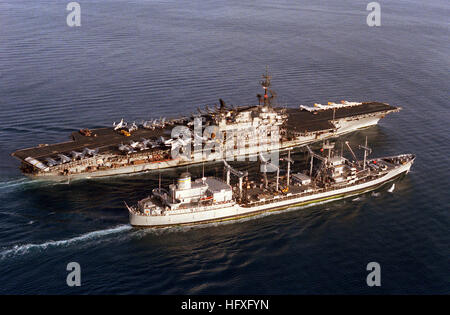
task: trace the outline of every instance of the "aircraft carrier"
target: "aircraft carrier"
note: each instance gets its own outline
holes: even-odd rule
[[[258,94],[258,104],[245,106],[230,106],[220,99],[220,104],[211,109],[207,106],[191,116],[168,120],[164,118],[129,124],[122,120],[111,127],[95,129],[83,129],[72,132],[70,141],[53,144],[41,144],[35,147],[15,151],[11,155],[21,161],[21,171],[29,177],[53,180],[67,180],[108,176],[149,171],[222,159],[218,151],[228,160],[245,156],[257,155],[261,152],[271,152],[293,148],[320,141],[374,125],[388,113],[397,112],[402,108],[379,102],[329,102],[325,105],[315,104],[311,107],[300,105],[296,107],[283,107],[271,106],[276,95],[271,89],[270,77],[266,72],[261,83],[265,94]],[[262,144],[249,130],[263,130],[268,139],[267,143]],[[184,127],[184,133],[173,138],[173,130]],[[200,132],[194,130],[196,122],[201,122]],[[177,157],[172,152],[181,150],[186,152]],[[215,154],[204,154],[205,148],[211,153],[211,145]],[[235,136],[230,147],[230,134]],[[191,130],[191,135],[186,136],[186,129]]]

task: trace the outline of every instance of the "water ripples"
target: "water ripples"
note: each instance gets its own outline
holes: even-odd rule
[[[446,6],[439,2],[425,3],[414,0],[408,7],[393,3],[388,4],[382,28],[366,28],[364,8],[334,3],[308,5],[285,1],[276,4],[263,1],[252,4],[192,1],[181,6],[173,1],[136,1],[131,4],[94,0],[83,4],[82,28],[69,28],[64,24],[66,11],[52,1],[46,2],[44,13],[41,2],[19,0],[0,3],[2,51],[0,58],[1,70],[0,167],[0,259],[4,268],[2,283],[8,293],[59,293],[67,291],[51,275],[58,272],[64,282],[65,261],[80,261],[89,278],[82,287],[89,293],[179,293],[183,294],[224,293],[372,293],[365,284],[365,267],[368,261],[379,261],[387,277],[379,293],[448,293],[449,283],[445,279],[448,266],[449,221],[448,166],[445,149],[449,140],[448,111],[448,47],[442,44],[447,37]],[[279,104],[289,106],[334,100],[381,101],[404,107],[402,111],[381,120],[379,126],[345,136],[352,143],[362,143],[366,134],[376,156],[413,152],[418,156],[411,173],[399,182],[392,193],[387,192],[389,186],[372,194],[231,222],[192,227],[140,230],[130,229],[123,201],[134,202],[144,197],[158,181],[158,172],[88,181],[75,181],[69,185],[22,178],[9,154],[18,148],[67,140],[72,130],[108,126],[123,117],[127,121],[188,115],[199,106],[218,104],[218,97],[233,105],[256,103],[257,83],[267,64],[272,75]],[[165,172],[164,184],[170,184],[176,176],[178,169]],[[221,166],[210,165],[207,171],[213,175],[220,172]],[[200,169],[193,167],[189,169],[195,176],[201,174]]]

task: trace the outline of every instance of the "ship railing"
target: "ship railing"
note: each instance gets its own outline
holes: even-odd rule
[[[296,193],[288,196],[282,196],[277,199],[273,198],[269,200],[259,201],[248,202],[242,206],[246,207],[263,205],[267,204],[282,201],[294,199],[301,197],[304,197],[312,195],[346,188],[354,186],[354,184],[345,184],[347,185],[342,185],[330,187],[326,187],[313,189],[313,191],[303,192]],[[385,172],[381,172],[377,174],[371,174],[363,178],[357,179],[359,185],[360,184],[364,183],[375,179],[381,177],[387,173]]]
[[[189,213],[208,211],[212,208],[216,208],[222,205],[226,205],[228,204],[231,206],[236,202],[232,201],[226,201],[224,202],[217,202],[213,204],[213,206],[209,205],[205,206],[178,207],[178,208],[173,210],[167,209],[163,209],[160,214],[157,214],[152,212],[149,214],[144,214],[142,211],[138,213],[144,216],[165,216],[167,212],[168,213],[176,214]]]
[[[81,165],[83,166],[86,165],[94,165],[97,159],[103,157],[96,156],[98,157],[93,157],[85,158],[81,160],[74,160],[67,163],[57,165],[53,167],[53,170],[59,171],[63,171],[69,169],[69,168]]]
[[[67,163],[56,165],[51,169],[58,172],[63,172],[70,171],[70,169],[80,166],[87,167],[91,166],[95,166],[100,167],[100,166],[110,168],[112,169],[120,166],[113,165],[116,162],[123,162],[124,157],[119,157],[112,155],[99,155],[91,157],[85,158],[79,160],[74,160]],[[126,160],[130,162],[143,157],[154,160],[153,157],[154,155],[158,155],[159,158],[163,158],[162,154],[158,151],[156,152],[152,151],[152,158],[150,158],[150,152],[139,152],[135,155],[131,156],[130,154]],[[103,163],[98,165],[97,161],[98,159],[102,159]],[[104,165],[108,163],[110,165]],[[126,164],[125,162],[121,164]]]

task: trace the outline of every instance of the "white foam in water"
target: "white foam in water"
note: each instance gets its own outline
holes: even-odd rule
[[[121,225],[116,227],[108,229],[90,232],[73,238],[62,240],[55,241],[51,240],[41,244],[32,244],[16,245],[12,248],[0,252],[0,259],[10,256],[19,255],[23,255],[34,249],[39,250],[44,250],[50,247],[57,247],[71,245],[69,244],[90,240],[104,236],[132,229],[131,225]]]
[[[59,182],[52,182],[39,179],[20,178],[20,179],[11,180],[7,181],[0,182],[0,191],[5,191],[7,192],[11,190],[24,188],[28,186],[34,185],[47,186],[52,186],[56,184],[59,184]]]
[[[25,178],[21,178],[12,180],[0,181],[0,191],[4,191],[3,190],[7,191],[16,188],[18,189],[34,185],[39,185],[39,187],[51,186],[60,185],[64,185],[68,184],[67,181],[52,181],[41,179],[32,179],[24,177]]]
[[[395,184],[394,184],[389,188],[388,192],[392,193],[393,192],[395,188]]]
[[[19,178],[21,179],[12,180],[8,181],[0,182],[0,189],[4,189],[9,188],[20,186],[31,181],[27,178]]]

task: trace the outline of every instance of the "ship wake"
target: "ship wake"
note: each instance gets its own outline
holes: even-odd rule
[[[16,187],[21,186],[30,182],[30,180],[26,178],[22,178],[18,179],[12,180],[0,182],[0,189],[7,189]]]
[[[67,182],[47,181],[40,179],[19,178],[19,179],[8,180],[4,181],[0,181],[0,191],[5,191],[7,192],[13,190],[17,190],[29,188],[34,186],[35,185],[39,185],[39,187],[50,186],[52,186],[60,184],[64,184]]]
[[[91,232],[83,234],[79,236],[67,239],[59,240],[54,241],[52,240],[39,244],[28,244],[16,245],[11,248],[3,250],[0,254],[0,261],[8,257],[24,255],[32,252],[36,252],[56,247],[66,247],[76,243],[84,242],[96,239],[101,238],[108,235],[120,233],[132,229],[131,225],[122,225],[115,227]]]

